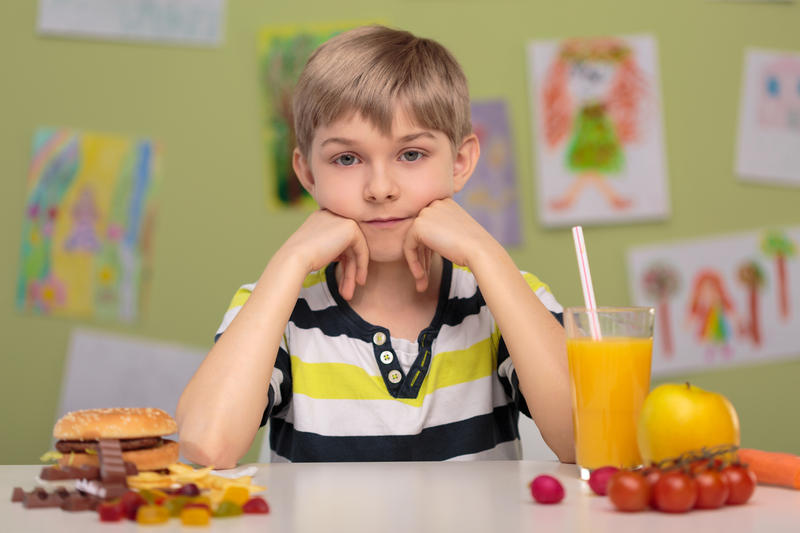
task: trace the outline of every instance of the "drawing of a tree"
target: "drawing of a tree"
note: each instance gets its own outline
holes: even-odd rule
[[[748,333],[752,338],[756,345],[761,345],[761,340],[760,325],[758,307],[758,294],[765,283],[765,279],[763,271],[758,263],[754,260],[749,260],[739,266],[737,273],[738,280],[748,289],[748,304],[749,314]]]
[[[644,290],[648,298],[657,302],[657,314],[663,349],[666,357],[671,357],[673,350],[671,323],[669,315],[669,300],[677,291],[680,285],[680,279],[677,269],[667,263],[657,263],[650,266],[645,270],[642,281]]]
[[[795,243],[782,231],[778,230],[774,230],[766,233],[763,238],[761,244],[762,251],[769,257],[774,258],[777,274],[777,281],[776,285],[778,292],[778,297],[780,314],[783,319],[787,319],[790,313],[788,293],[789,294],[788,280],[786,264],[787,259],[795,254],[796,250]]]

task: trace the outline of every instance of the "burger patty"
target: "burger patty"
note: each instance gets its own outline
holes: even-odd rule
[[[98,441],[58,440],[55,446],[57,451],[64,453],[85,452],[90,449],[96,452],[98,449]],[[121,449],[124,451],[155,447],[161,443],[162,437],[145,437],[147,438],[124,439],[120,439]]]

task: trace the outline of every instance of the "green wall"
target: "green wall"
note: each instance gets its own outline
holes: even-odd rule
[[[452,50],[467,71],[473,98],[503,97],[509,102],[516,147],[525,246],[510,251],[520,267],[538,273],[566,306],[582,303],[569,229],[544,230],[537,221],[524,45],[528,40],[579,35],[653,33],[658,39],[672,214],[666,222],[586,228],[598,301],[615,305],[629,302],[625,255],[630,246],[800,223],[800,190],[740,183],[734,176],[733,167],[743,52],[746,46],[800,50],[800,5],[673,0],[537,0],[376,0],[370,3],[347,1],[282,2],[262,0],[228,0],[226,43],[215,50],[36,37],[36,1],[0,1],[0,107],[0,184],[0,248],[7,250],[0,267],[0,316],[3,344],[0,354],[0,463],[33,463],[49,446],[70,330],[87,322],[22,315],[13,308],[30,143],[36,126],[50,125],[152,137],[163,142],[165,159],[155,245],[155,269],[149,308],[136,326],[87,323],[116,332],[207,348],[234,289],[257,278],[270,256],[306,215],[295,212],[273,213],[266,209],[255,35],[262,26],[348,20],[380,20],[441,41]],[[743,446],[800,452],[800,426],[797,422],[799,359],[781,363],[671,378],[721,392],[731,398],[741,417]]]

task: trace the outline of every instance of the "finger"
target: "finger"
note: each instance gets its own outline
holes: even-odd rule
[[[424,274],[424,270],[422,264],[420,263],[419,248],[411,230],[407,234],[403,246],[403,252],[413,277],[418,281]]]
[[[357,283],[363,286],[366,282],[369,262],[369,250],[365,238],[359,229],[358,233],[350,249],[354,259],[355,269],[355,279]]]
[[[345,253],[345,259],[346,257],[345,265],[342,276],[342,281],[340,289],[340,293],[345,300],[350,300],[354,294],[355,286],[356,264],[355,258],[350,248]]]
[[[417,256],[420,262],[420,265],[422,269],[422,276],[416,279],[416,288],[418,292],[422,292],[426,290],[428,286],[429,276],[429,265],[428,248],[420,243],[417,248]]]

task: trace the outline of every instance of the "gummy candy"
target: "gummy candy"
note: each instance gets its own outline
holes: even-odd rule
[[[126,516],[130,520],[136,520],[137,512],[139,507],[146,504],[146,500],[138,493],[133,491],[128,491],[122,495],[120,502]]]
[[[197,485],[193,483],[189,483],[180,487],[176,492],[176,494],[190,496],[194,497],[199,495],[200,491]]]
[[[242,507],[230,501],[224,500],[219,505],[214,513],[214,517],[228,517],[241,515],[243,512]]]
[[[136,516],[136,522],[140,524],[156,524],[165,522],[169,520],[169,511],[164,507],[156,505],[147,504],[139,507]]]
[[[186,508],[181,511],[180,516],[181,523],[184,525],[208,525],[210,520],[210,512],[205,508],[196,507],[194,508]]]
[[[110,502],[106,503],[103,503],[98,506],[97,511],[101,522],[114,522],[119,521],[126,516],[125,511],[120,502]]]
[[[250,492],[247,488],[240,486],[230,486],[225,489],[222,499],[224,501],[226,500],[234,503],[240,506],[242,505],[250,499]]]
[[[247,514],[269,514],[269,507],[266,501],[262,497],[258,496],[254,496],[254,497],[248,500],[242,507],[243,512]]]
[[[187,496],[175,496],[165,500],[163,505],[168,511],[171,516],[175,517],[179,516],[185,504],[189,502],[190,498]]]

